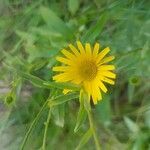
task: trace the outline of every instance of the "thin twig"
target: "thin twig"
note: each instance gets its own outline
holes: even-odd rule
[[[51,109],[50,107],[48,114],[47,120],[45,124],[45,127],[43,141],[42,150],[45,150],[46,146],[46,141],[48,128],[51,116]]]
[[[99,142],[98,137],[96,133],[95,127],[94,126],[93,119],[92,115],[90,111],[87,111],[90,125],[90,127],[92,131],[95,143],[96,147],[97,150],[101,150],[101,148]]]
[[[36,124],[36,123],[40,116],[43,111],[47,105],[48,101],[49,100],[45,101],[45,102],[42,107],[40,111],[39,111],[37,115],[31,124],[27,132],[26,133],[20,148],[20,150],[23,150],[27,140],[33,128]]]

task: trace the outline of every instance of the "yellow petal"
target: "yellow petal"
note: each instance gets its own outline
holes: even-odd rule
[[[91,96],[92,91],[90,82],[88,81],[84,81],[83,85],[86,92],[90,94]]]
[[[84,54],[85,52],[84,48],[81,42],[79,41],[77,41],[77,43],[78,49],[79,49],[81,54]]]
[[[103,83],[104,82],[98,81],[99,86],[101,90],[105,93],[107,92],[107,89]]]
[[[69,70],[69,67],[67,66],[55,66],[57,67],[53,67],[52,70],[55,71],[59,71],[57,72],[62,71],[63,72]]]
[[[105,58],[99,62],[99,65],[110,62],[111,61],[115,59],[115,56],[109,56]]]
[[[69,46],[72,51],[76,56],[80,55],[79,51],[71,44],[69,44]]]
[[[55,80],[57,82],[67,82],[72,80],[72,77],[67,73],[63,73],[53,76],[53,80]]]
[[[94,104],[96,105],[98,100],[97,97],[94,96],[94,94],[92,94],[92,99]]]
[[[112,85],[116,84],[115,83],[114,81],[105,77],[101,77],[100,80],[101,80]]]
[[[109,71],[101,71],[99,74],[104,76],[107,77],[115,79],[116,78],[116,74]]]
[[[72,83],[76,84],[80,84],[83,80],[83,78],[82,80],[80,76],[76,74],[74,77],[74,80],[73,78]]]
[[[91,55],[91,47],[89,43],[86,43],[85,45],[86,53],[90,55]]]
[[[98,67],[98,69],[99,71],[104,70],[114,70],[115,68],[115,66],[113,65],[102,65]]]
[[[58,56],[57,58],[56,56],[56,60],[60,62],[65,64],[70,65],[73,63],[71,60]]]
[[[94,46],[93,55],[96,56],[98,54],[100,46],[99,43],[96,43]]]
[[[99,96],[98,101],[102,100],[102,96],[100,88],[99,90]]]
[[[75,56],[71,53],[64,49],[60,51],[68,58],[71,59],[71,60],[75,58]]]
[[[100,60],[103,59],[104,56],[110,51],[109,47],[107,47],[99,53],[97,58],[97,62],[98,64]]]
[[[99,84],[98,86],[97,82],[93,82],[92,85],[92,97],[94,104],[97,104],[97,100],[98,101],[102,99],[101,93],[99,88]]]

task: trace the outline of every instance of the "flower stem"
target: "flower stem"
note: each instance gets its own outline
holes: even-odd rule
[[[47,105],[48,101],[45,101],[45,102],[42,107],[40,111],[38,113],[36,117],[35,117],[28,130],[26,133],[20,148],[20,150],[23,150],[27,140],[33,128],[36,124],[36,123],[40,116],[43,111]]]
[[[51,109],[50,107],[48,114],[47,120],[45,124],[45,127],[43,141],[42,150],[45,150],[46,144],[46,140],[48,128],[51,116]]]
[[[95,126],[94,128],[93,118],[91,112],[88,110],[87,109],[88,116],[90,127],[92,131],[95,143],[96,147],[97,150],[101,150],[101,148],[99,142],[98,137],[96,133]]]

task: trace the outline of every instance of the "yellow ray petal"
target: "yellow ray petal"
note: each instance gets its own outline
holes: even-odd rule
[[[84,79],[80,79],[82,78],[77,74],[76,73],[74,80],[73,78],[72,83],[76,84],[80,84],[83,80]]]
[[[98,101],[101,99],[102,99],[101,93],[98,85],[97,82],[93,82],[92,85],[92,98],[95,105],[97,102]]]
[[[73,53],[77,56],[81,55],[80,54],[78,50],[71,44],[69,44],[69,46]]]
[[[99,74],[104,76],[107,77],[115,79],[116,78],[116,74],[109,71],[101,71]]]
[[[89,55],[91,55],[91,47],[89,43],[86,43],[85,45],[86,53]]]
[[[107,47],[99,53],[97,59],[97,63],[101,62],[99,61],[103,59],[106,54],[110,51],[109,47]]]
[[[100,45],[101,44],[97,43],[94,45],[93,56],[96,56],[97,55],[99,51]]]
[[[100,80],[101,80],[112,85],[116,84],[115,83],[114,81],[105,77],[101,77]]]
[[[85,52],[84,48],[81,42],[79,41],[77,41],[77,43],[78,49],[79,49],[81,54],[84,54]]]
[[[95,86],[92,86],[92,92],[91,96],[92,94],[92,99],[95,105],[96,103],[97,105],[97,94],[96,90],[97,90]]]
[[[69,70],[69,67],[67,66],[55,66],[57,67],[53,67],[52,70],[55,71],[59,71],[57,72],[62,71],[63,72]]]
[[[107,89],[103,83],[103,81],[102,83],[99,79],[98,84],[100,89],[105,93],[107,92]]]
[[[65,64],[70,65],[73,63],[72,61],[66,58],[64,58],[59,56],[55,58],[57,59],[56,60]]]
[[[98,67],[98,69],[99,71],[104,70],[114,70],[115,68],[115,66],[113,65],[102,65]]]
[[[100,88],[99,89],[99,96],[98,101],[102,100],[102,96]]]
[[[91,96],[92,91],[90,82],[86,81],[84,81],[83,85],[86,92],[90,94]]]
[[[75,55],[74,55],[66,50],[64,49],[60,51],[63,53],[61,54],[64,54],[67,58],[73,60],[71,59],[75,59]]]
[[[72,76],[71,78],[70,74],[66,73],[63,73],[53,76],[53,80],[55,80],[57,82],[67,82],[72,80]]]
[[[107,63],[115,59],[115,56],[109,56],[103,59],[99,62],[99,65]]]
[[[94,104],[96,105],[98,100],[97,97],[96,98],[94,94],[92,94],[92,99]]]

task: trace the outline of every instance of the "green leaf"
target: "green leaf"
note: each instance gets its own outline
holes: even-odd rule
[[[52,109],[52,111],[53,115],[55,124],[58,126],[63,127],[64,125],[64,121],[65,109],[64,105],[65,106],[64,104],[56,106]]]
[[[10,118],[9,118],[12,112],[12,108],[11,108],[9,109],[7,110],[9,111],[5,111],[1,114],[0,115],[0,137],[2,137],[3,133],[7,126],[8,127],[11,123],[11,122]]]
[[[136,133],[140,130],[137,124],[130,119],[131,118],[125,117],[124,116],[124,120],[128,128],[131,132]]]
[[[87,129],[89,130],[85,133],[80,141],[80,142],[76,148],[76,150],[79,150],[80,149],[88,142],[92,135],[92,130],[91,129]]]
[[[130,84],[129,82],[128,87],[128,91],[127,89],[128,93],[128,99],[130,103],[134,100],[133,99],[135,91],[135,86]]]
[[[35,76],[28,73],[25,73],[21,71],[17,70],[15,70],[21,77],[29,81],[34,85],[38,87],[44,88],[48,88],[48,89],[52,88],[65,89],[65,88],[77,91],[78,89],[79,91],[79,86],[71,83],[60,83],[45,81]],[[13,70],[15,69],[10,68]]]
[[[68,0],[68,8],[72,15],[74,15],[78,9],[79,7],[79,2],[81,1],[77,0]]]
[[[30,33],[24,32],[25,31],[16,30],[15,32],[21,39],[28,40],[32,43],[35,41],[35,35],[34,35]]]
[[[86,41],[93,42],[94,42],[97,37],[99,36],[103,29],[103,28],[105,25],[108,17],[106,13],[102,14],[104,15],[101,15],[99,19],[95,25],[92,25],[92,26],[85,34],[81,39],[83,42],[88,42]]]
[[[84,105],[81,107],[84,107],[86,111],[91,111],[90,98],[88,94],[85,90],[80,90],[80,95],[79,102],[80,100],[80,105]]]
[[[32,70],[36,71],[44,67],[48,64],[48,59],[46,58],[40,57],[42,58],[35,58],[30,67],[31,72]]]
[[[84,103],[80,103],[80,107],[78,113],[76,125],[74,129],[74,132],[77,132],[85,120],[87,115],[86,111],[84,107]]]
[[[55,31],[62,34],[63,35],[65,35],[64,38],[69,39],[73,37],[73,34],[70,28],[56,15],[51,9],[44,7],[40,7],[40,12],[44,20],[47,24],[49,26],[49,30]]]
[[[105,95],[103,99],[99,104],[100,105],[96,105],[96,110],[98,111],[100,120],[100,121],[105,124],[103,125],[107,125],[106,126],[110,124],[112,115],[111,111],[110,98],[109,96]]]
[[[49,106],[50,107],[62,104],[70,100],[75,99],[79,97],[77,93],[72,93],[70,94],[62,95],[58,96],[52,100],[50,99],[48,104]]]
[[[68,89],[76,91],[79,91],[80,90],[80,86],[70,83],[62,83],[50,82],[46,81],[42,83],[48,88],[54,87],[60,89]]]
[[[49,30],[48,27],[44,27],[46,26],[42,27],[34,27],[30,28],[33,29],[30,31],[36,32],[34,33],[38,34],[42,36],[46,36],[47,38],[52,37],[54,38],[55,37],[61,38],[62,36],[63,35],[59,33],[55,33],[57,32],[53,30]]]
[[[150,105],[148,109],[144,114],[144,120],[145,124],[149,129],[150,127]]]

